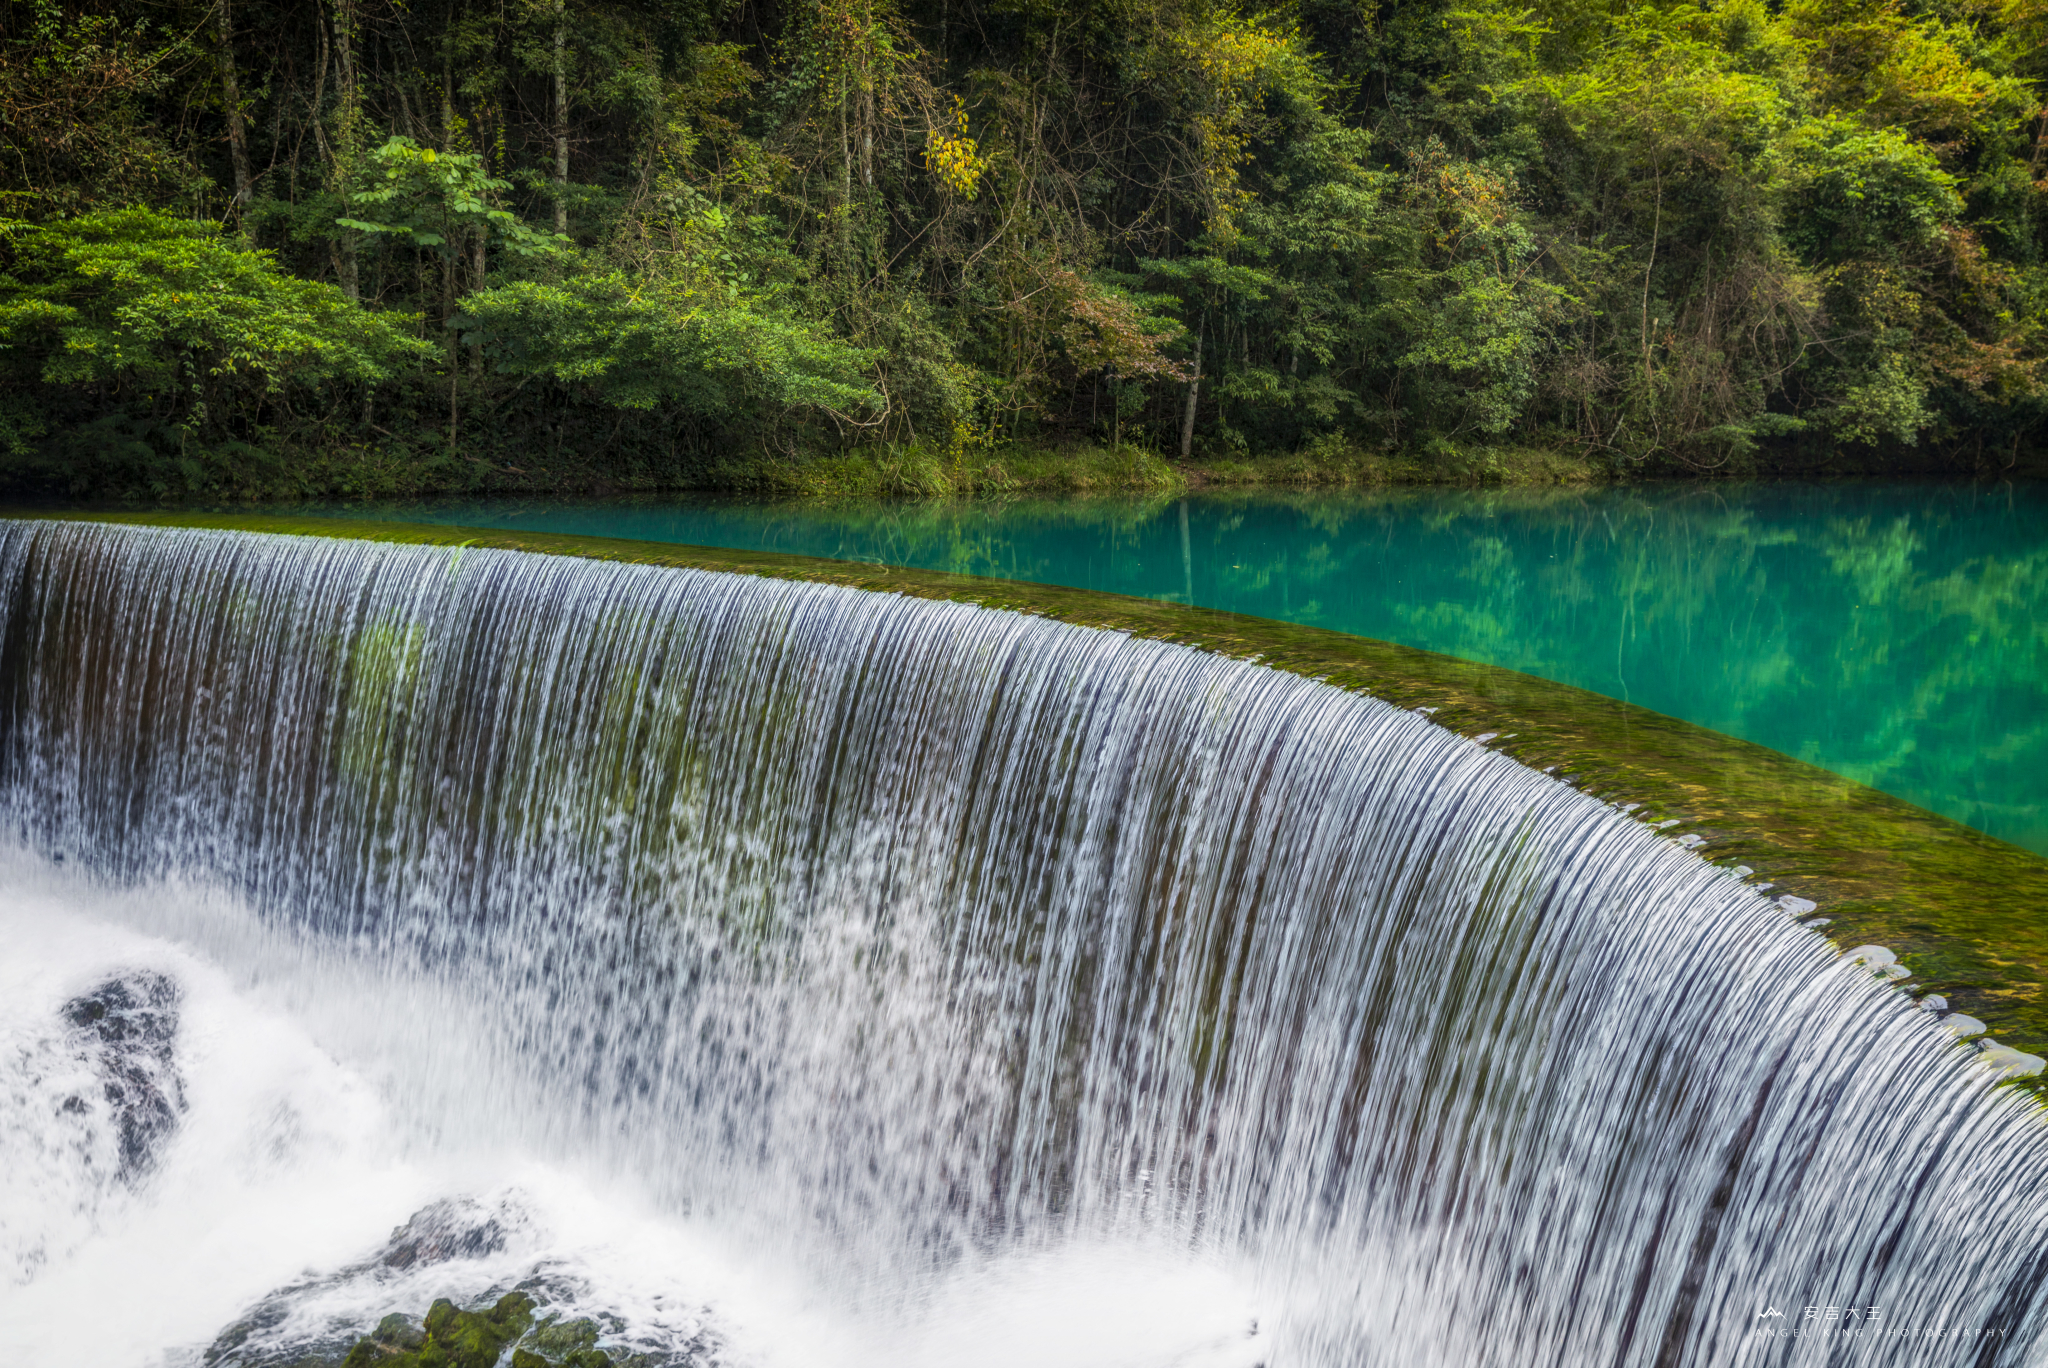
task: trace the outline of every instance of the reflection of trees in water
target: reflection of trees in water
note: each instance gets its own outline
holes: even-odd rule
[[[1967,536],[1932,542],[1949,524],[1933,513],[1897,516],[1881,526],[1867,518],[1831,520],[1813,542],[1857,609],[1850,638],[1827,662],[1829,691],[1843,697],[1878,688],[1890,692],[1891,704],[1862,738],[1862,767],[1851,776],[1912,798],[1939,773],[1949,791],[1972,796],[1968,821],[2040,848],[2048,847],[2048,821],[2040,800],[2048,765],[2048,547],[2015,545],[1979,550]]]
[[[1146,529],[1175,513],[1176,498],[1150,496],[1000,497],[987,499],[891,502],[835,500],[773,505],[753,510],[754,517],[783,529],[774,538],[791,546],[814,544],[821,531],[861,547],[864,558],[956,573],[1036,580],[1057,578],[1058,557],[1042,545],[1052,535],[1072,542],[1081,533],[1097,539],[1114,555],[1120,542],[1132,546]]]
[[[1300,543],[1284,551],[1298,580],[1351,580],[1354,596],[1392,572],[1401,574],[1377,634],[1582,685],[1761,741],[2037,848],[2048,849],[2039,775],[2048,771],[2048,556],[2039,494],[2007,504],[1951,489],[1849,487],[1505,493],[1464,497],[1415,492],[1300,509]]]

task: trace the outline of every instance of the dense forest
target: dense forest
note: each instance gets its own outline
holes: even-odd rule
[[[1549,450],[1605,471],[1770,471],[1867,456],[1962,469],[2024,469],[2048,442],[2048,0],[1301,0],[1258,11],[1219,0],[282,0],[5,0],[0,12],[0,475],[18,491],[149,498],[278,497],[470,488],[770,483],[858,459],[907,488],[1093,452],[1230,469],[1282,457],[1307,472],[1389,454],[1423,469],[1502,447]]]

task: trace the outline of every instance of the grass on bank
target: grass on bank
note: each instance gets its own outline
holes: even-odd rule
[[[882,444],[800,461],[764,457],[732,459],[713,468],[707,484],[778,497],[872,497],[923,498],[1010,493],[1148,492],[1173,494],[1200,487],[1369,487],[1402,484],[1586,484],[1613,478],[1610,470],[1582,453],[1522,446],[1442,447],[1428,454],[1368,451],[1339,436],[1317,441],[1294,453],[1175,463],[1146,447],[1132,444],[1055,446],[1021,444],[947,452],[920,444]]]
[[[1664,459],[1635,464],[1582,448],[1524,443],[1458,444],[1436,439],[1424,447],[1371,449],[1335,433],[1287,453],[1203,455],[1182,463],[1142,444],[1018,442],[947,450],[923,443],[875,443],[841,452],[794,457],[749,453],[726,457],[679,485],[634,480],[588,492],[652,492],[681,487],[733,491],[775,498],[936,499],[1007,494],[1142,493],[1176,495],[1200,488],[1375,488],[1399,486],[1471,486],[1570,487],[1645,479],[1944,475],[1954,477],[2048,477],[2048,467],[2032,461],[2024,467],[1990,472],[1930,451],[1899,453],[1837,451],[1820,464],[1794,469],[1748,460],[1705,470]],[[560,482],[536,486],[563,493]]]
[[[1368,451],[1339,436],[1320,440],[1294,452],[1174,461],[1141,444],[1017,442],[949,450],[920,443],[874,443],[835,452],[783,455],[754,450],[709,460],[656,460],[639,453],[537,441],[529,447],[478,443],[478,454],[398,441],[300,449],[236,445],[190,449],[169,472],[145,445],[110,424],[94,435],[89,457],[0,469],[0,487],[19,498],[172,506],[191,503],[256,506],[338,499],[355,501],[456,495],[653,494],[687,490],[732,491],[773,498],[937,499],[1008,494],[1143,493],[1177,495],[1198,487],[1377,487],[1397,485],[1584,485],[1628,476],[1583,452],[1516,445],[1456,447],[1440,443],[1428,451]]]
[[[1522,442],[1461,444],[1440,440],[1406,448],[1366,447],[1342,435],[1327,435],[1286,453],[1201,452],[1184,464],[1145,444],[1027,440],[950,448],[922,442],[874,442],[843,450],[782,453],[754,447],[711,456],[609,443],[594,434],[566,441],[541,433],[528,442],[497,433],[457,447],[400,440],[306,447],[232,444],[183,450],[170,469],[161,455],[111,419],[41,462],[0,462],[0,491],[18,500],[139,506],[255,506],[470,496],[666,494],[686,490],[736,492],[765,498],[912,500],[1019,494],[1135,493],[1174,497],[1196,488],[1296,489],[1425,486],[1559,488],[1673,478],[1801,478],[1855,476],[2048,477],[2048,462],[1988,469],[1931,449],[1898,454],[1840,451],[1800,468],[1753,459],[1705,470],[1664,459],[1633,463],[1579,447]]]

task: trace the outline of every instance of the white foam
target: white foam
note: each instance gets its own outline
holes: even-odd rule
[[[517,1112],[517,1081],[497,1073],[481,1089],[464,1086],[464,1070],[488,1066],[488,1052],[461,1032],[474,1003],[450,1004],[427,1032],[386,1027],[432,997],[418,982],[360,974],[259,928],[227,899],[192,888],[110,896],[15,851],[0,858],[0,1068],[38,1058],[31,1046],[61,1037],[61,1004],[118,973],[148,968],[176,980],[183,993],[175,1056],[188,1104],[154,1174],[134,1192],[90,1204],[73,1169],[12,1162],[0,1171],[0,1252],[38,1251],[9,1263],[0,1308],[11,1348],[27,1362],[76,1355],[85,1325],[95,1368],[191,1364],[220,1331],[278,1288],[312,1278],[268,1336],[282,1344],[361,1330],[395,1309],[418,1315],[437,1297],[471,1302],[545,1273],[560,1316],[607,1315],[625,1321],[627,1348],[675,1350],[708,1328],[728,1364],[820,1368],[1059,1362],[1072,1368],[1241,1368],[1258,1360],[1249,1295],[1219,1265],[1158,1245],[1101,1243],[992,1261],[923,1288],[888,1287],[858,1310],[783,1261],[707,1225],[665,1214],[650,1193],[519,1151],[510,1114],[466,1131],[449,1123],[492,1089]],[[414,1210],[451,1194],[475,1197],[508,1229],[505,1247],[491,1254],[396,1271],[367,1262]],[[0,1095],[0,1140],[12,1161],[33,1151],[52,1093],[92,1082],[64,1074],[33,1090],[11,1075]],[[445,1055],[400,1071],[398,1053]],[[176,930],[203,953],[146,930]]]
[[[210,1338],[250,1302],[311,1264],[342,1260],[379,1240],[428,1190],[422,1174],[397,1158],[374,1090],[282,1016],[234,988],[219,968],[169,943],[118,924],[137,911],[139,899],[93,898],[17,858],[0,861],[0,938],[11,950],[0,966],[0,1053],[12,1061],[46,1032],[63,1001],[119,973],[145,967],[166,974],[183,989],[176,1059],[187,1107],[154,1172],[136,1188],[96,1201],[91,1175],[46,1166],[29,1173],[11,1162],[3,1184],[10,1252],[39,1244],[44,1256],[35,1268],[12,1267],[12,1285],[0,1290],[0,1322],[8,1325],[10,1345],[26,1361],[77,1353],[81,1326],[88,1326],[96,1364],[149,1363],[168,1345]],[[0,1099],[9,1160],[32,1147],[25,1134],[49,1123],[42,1097],[10,1087]]]
[[[905,1349],[874,1360],[917,1368],[950,1368],[969,1363],[986,1368],[1037,1368],[1054,1363],[1066,1368],[1248,1368],[1262,1361],[1266,1346],[1256,1329],[1258,1317],[1241,1281],[1219,1264],[1207,1263],[1178,1252],[1136,1245],[1101,1244],[1009,1259],[953,1278],[937,1289],[928,1314],[914,1330]]]

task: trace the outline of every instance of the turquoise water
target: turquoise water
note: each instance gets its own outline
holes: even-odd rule
[[[1103,498],[944,503],[764,504],[705,498],[620,502],[498,501],[379,507],[377,513],[410,519],[777,551],[1008,577],[1187,602],[1402,642],[1584,687],[1773,747],[2040,852],[2048,853],[2048,488],[2027,485],[1783,484],[1660,486],[1586,492],[1458,490],[1217,494],[1179,500]]]

